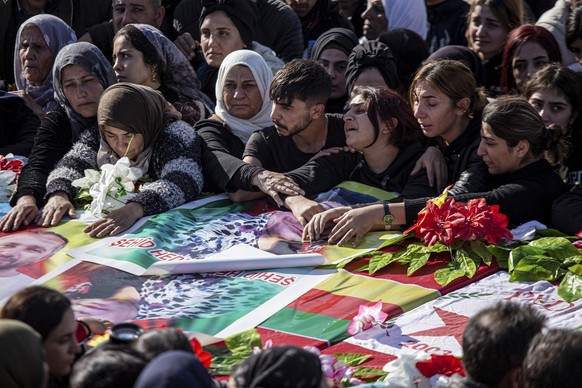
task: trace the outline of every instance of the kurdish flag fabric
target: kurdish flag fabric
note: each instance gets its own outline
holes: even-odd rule
[[[515,282],[510,284],[507,272],[501,271],[486,278],[443,296],[391,320],[386,324],[376,327],[350,338],[339,344],[326,349],[325,353],[340,353],[344,352],[369,354],[374,357],[362,366],[379,368],[403,354],[451,354],[455,356],[462,356],[462,336],[468,320],[479,311],[502,300],[509,300],[530,305],[549,318],[548,327],[578,329],[582,328],[582,299],[575,302],[566,302],[557,295],[556,286],[544,281],[529,283]]]

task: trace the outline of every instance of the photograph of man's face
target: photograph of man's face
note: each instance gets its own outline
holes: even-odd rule
[[[28,232],[24,232],[8,234],[0,237],[0,277],[8,277],[18,275],[16,269],[29,264],[48,258],[64,247],[67,241],[63,237],[51,232]]]

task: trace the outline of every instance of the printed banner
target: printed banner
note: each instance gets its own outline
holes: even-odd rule
[[[233,203],[221,196],[201,206],[196,203],[158,215],[150,219],[134,232],[120,237],[105,239],[89,246],[68,251],[74,258],[117,268],[138,275],[260,269],[306,266],[315,266],[332,262],[363,252],[377,246],[385,239],[395,236],[396,232],[369,233],[357,249],[325,245],[324,241],[305,243],[301,239],[302,227],[290,211],[273,211],[262,201]],[[316,200],[328,207],[357,203],[375,202],[382,191],[363,185],[348,183],[319,196]],[[391,193],[384,193],[383,197],[390,197]],[[276,255],[266,255],[265,251]]]
[[[127,321],[152,321],[154,327],[172,326],[221,338],[254,327],[290,302],[328,277],[331,272],[298,268],[275,271],[239,271],[161,276],[141,277],[109,267],[87,262],[81,262],[46,282],[46,285],[63,292],[73,301],[73,308],[77,317],[91,316],[117,323]]]
[[[52,271],[56,271],[72,258],[65,253],[67,249],[89,244],[96,240],[83,233],[84,223],[70,221],[52,228],[31,228],[9,233],[0,233],[0,302],[1,302],[20,289],[29,285]]]

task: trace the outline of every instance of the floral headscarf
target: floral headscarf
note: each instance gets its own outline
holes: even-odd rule
[[[220,67],[218,74],[215,91],[217,100],[216,113],[242,142],[246,144],[250,136],[254,131],[271,126],[272,122],[270,115],[272,105],[269,96],[269,89],[273,75],[271,70],[261,55],[249,50],[236,50],[225,57]],[[255,79],[262,98],[262,105],[260,110],[254,117],[249,120],[238,118],[229,114],[225,105],[222,93],[224,86],[226,77],[232,68],[238,65],[242,65],[248,67],[252,73]]]
[[[46,112],[53,110],[58,106],[54,98],[53,83],[53,73],[49,72],[47,78],[43,81],[42,85],[30,85],[24,77],[22,70],[22,65],[20,61],[19,48],[22,31],[31,25],[38,27],[54,59],[62,48],[66,45],[78,41],[75,33],[64,21],[57,17],[49,14],[39,14],[28,19],[21,25],[17,32],[14,59],[14,73],[16,86],[18,90],[22,90],[32,97],[43,109]]]
[[[69,65],[79,65],[98,79],[105,89],[117,82],[115,74],[111,65],[97,47],[90,43],[84,42],[78,42],[66,46],[57,54],[53,68],[53,80],[55,100],[64,108],[71,123],[72,130],[73,142],[77,141],[81,133],[86,129],[92,127],[97,127],[97,117],[87,118],[78,113],[73,109],[65,96],[62,83],[62,69]]]
[[[213,103],[200,89],[201,84],[195,72],[187,59],[181,51],[165,36],[157,29],[148,24],[129,24],[138,29],[154,47],[161,61],[162,67],[159,71],[164,77],[163,84],[178,94],[188,97],[193,100],[200,101],[205,104],[208,110],[212,111]]]

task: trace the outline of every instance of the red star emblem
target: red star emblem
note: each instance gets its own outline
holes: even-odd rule
[[[445,324],[445,326],[442,326],[417,332],[406,334],[407,336],[452,336],[456,338],[460,346],[462,344],[462,338],[465,326],[470,318],[465,316],[444,310],[437,307],[433,307],[435,311]]]

